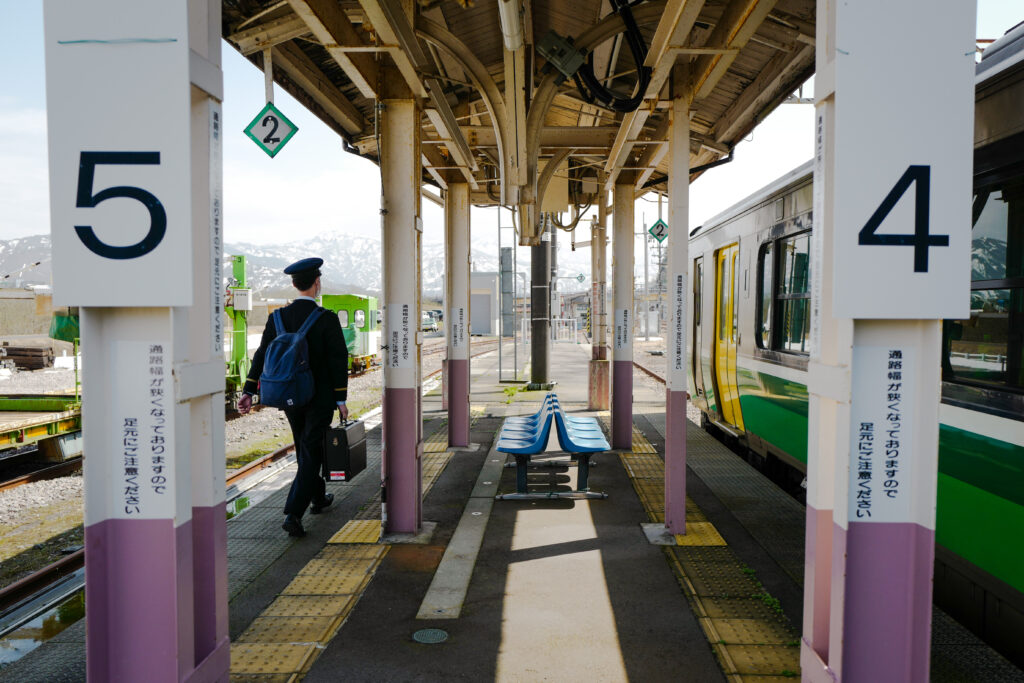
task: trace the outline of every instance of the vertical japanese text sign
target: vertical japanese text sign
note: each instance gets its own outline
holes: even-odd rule
[[[192,305],[190,171],[190,93],[187,3],[153,0],[46,0],[44,8],[47,73],[47,100],[54,298],[57,305],[106,306],[185,306]]]
[[[975,2],[944,3],[940,12],[923,3],[860,0],[837,3],[835,78],[837,108],[835,145],[837,162],[834,210],[836,229],[834,305],[836,318],[967,318],[969,306],[972,153],[974,100]]]

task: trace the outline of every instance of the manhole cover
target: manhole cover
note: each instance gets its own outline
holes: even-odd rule
[[[445,642],[448,637],[447,632],[441,629],[430,628],[419,630],[413,633],[412,637],[414,641],[424,644],[435,644]]]

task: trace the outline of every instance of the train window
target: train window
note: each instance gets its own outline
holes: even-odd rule
[[[349,315],[347,310],[339,310],[337,312],[342,329],[348,326],[349,319]]]
[[[1024,390],[1024,176],[1018,176],[994,186],[979,189],[975,195],[972,214],[972,287],[969,318],[965,320],[945,320],[943,326],[942,376],[945,381],[985,387]]]
[[[718,296],[719,297],[718,330],[718,336],[719,340],[724,341],[730,338],[730,332],[729,327],[732,321],[729,315],[729,305],[731,294],[729,285],[732,279],[730,270],[732,263],[731,259],[724,258],[720,260]]]
[[[808,274],[809,268],[809,251],[810,233],[804,233],[799,235],[778,240],[779,262],[780,266],[776,298],[779,302],[777,309],[779,328],[779,347],[783,350],[804,353],[808,352],[807,345],[810,326],[810,295]]]
[[[781,238],[761,246],[758,261],[759,274],[758,285],[758,333],[755,337],[758,346],[762,348],[803,354],[808,352],[810,324],[809,256],[810,232]]]
[[[357,310],[354,314],[354,326],[358,328],[363,328],[365,321],[365,312],[362,310]]]
[[[773,290],[772,281],[774,271],[773,250],[773,243],[769,242],[761,246],[758,265],[760,275],[759,284],[759,313],[758,317],[759,325],[758,333],[755,338],[759,347],[764,348],[771,348],[772,294]]]

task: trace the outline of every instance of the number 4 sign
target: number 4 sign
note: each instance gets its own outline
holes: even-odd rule
[[[244,132],[262,149],[272,158],[276,155],[295,134],[298,128],[271,103],[268,103],[246,128]]]

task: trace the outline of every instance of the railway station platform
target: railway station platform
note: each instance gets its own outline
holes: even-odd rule
[[[428,387],[424,399],[423,507],[424,533],[415,538],[380,538],[380,413],[367,416],[368,469],[351,482],[327,484],[336,501],[324,514],[304,517],[308,536],[292,540],[280,530],[282,502],[293,470],[284,467],[246,493],[253,504],[228,522],[231,678],[238,681],[626,681],[778,681],[799,677],[804,508],[692,422],[687,427],[688,534],[673,545],[653,545],[642,526],[663,521],[664,387],[638,371],[634,377],[634,439],[632,451],[600,454],[590,474],[590,489],[609,494],[605,500],[497,501],[494,494],[515,490],[515,471],[492,446],[504,417],[535,412],[545,392],[507,392],[497,377],[497,353],[473,359],[471,447],[448,449],[440,387]],[[936,608],[932,629],[932,681],[1024,681],[1024,674]],[[2,672],[5,681],[84,681],[84,620]],[[551,351],[555,389],[566,412],[586,414],[588,346],[556,343]],[[530,477],[531,490],[573,487],[576,475],[573,467],[538,468]]]

